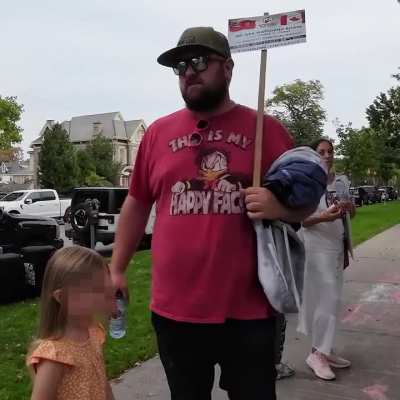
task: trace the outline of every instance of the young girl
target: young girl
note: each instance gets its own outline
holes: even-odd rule
[[[113,290],[106,262],[102,257],[92,250],[78,246],[58,250],[49,261],[44,278],[41,299],[41,311],[38,338],[32,345],[27,358],[27,364],[33,376],[33,390],[31,400],[113,400],[114,398],[106,376],[102,350],[102,346],[105,340],[105,331],[101,324],[95,322],[95,316],[111,314],[113,306]]]

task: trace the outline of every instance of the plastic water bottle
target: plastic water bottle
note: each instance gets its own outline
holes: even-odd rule
[[[116,294],[116,301],[117,311],[116,315],[112,315],[110,319],[109,326],[109,333],[112,338],[116,339],[120,339],[126,335],[126,302],[121,291],[119,289]]]

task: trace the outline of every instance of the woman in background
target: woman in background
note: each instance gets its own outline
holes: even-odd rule
[[[306,361],[317,377],[326,380],[332,380],[336,378],[332,368],[346,368],[351,365],[350,361],[336,355],[333,351],[343,284],[343,271],[347,263],[347,248],[345,251],[345,218],[347,211],[353,217],[356,209],[350,200],[340,200],[335,196],[336,190],[336,177],[332,171],[334,156],[334,150],[332,142],[328,139],[320,139],[310,146],[318,152],[328,168],[329,174],[327,192],[322,197],[316,212],[304,221],[302,231],[306,253],[306,260],[303,295],[303,304],[299,316],[299,326],[297,330],[312,337],[312,349]]]

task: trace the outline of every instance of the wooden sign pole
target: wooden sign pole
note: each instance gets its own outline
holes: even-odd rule
[[[265,103],[266,74],[267,60],[267,50],[261,50],[260,71],[259,83],[258,102],[256,130],[255,146],[254,155],[253,178],[253,187],[261,187],[261,168],[262,160],[263,138],[264,113]],[[269,15],[269,13],[264,13],[265,17]]]
[[[261,186],[261,167],[262,159],[263,137],[264,114],[265,100],[266,74],[267,56],[267,50],[261,50],[260,75],[259,83],[258,102],[255,145],[254,155],[253,178],[253,186],[257,187]]]

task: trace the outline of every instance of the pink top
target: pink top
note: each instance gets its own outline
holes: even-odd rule
[[[185,109],[158,120],[149,127],[141,143],[137,156],[129,193],[139,201],[148,204],[155,202],[157,211],[152,243],[152,290],[151,309],[162,316],[180,321],[203,323],[220,323],[228,319],[258,319],[270,316],[273,312],[258,282],[255,233],[251,223],[247,216],[241,189],[251,185],[256,121],[256,111],[237,104],[233,109],[223,114],[201,122],[195,119],[193,113]],[[274,118],[266,116],[264,120],[263,171],[267,170],[273,161],[292,146],[292,141],[286,129]]]
[[[102,347],[105,341],[105,332],[103,326],[99,325],[89,329],[89,337],[87,341],[80,343],[64,338],[56,340],[42,340],[38,347],[35,349],[26,362],[28,366],[32,366],[35,372],[39,363],[45,360],[49,360],[63,364],[67,367],[57,392],[56,400],[106,400],[107,381],[102,351]]]

